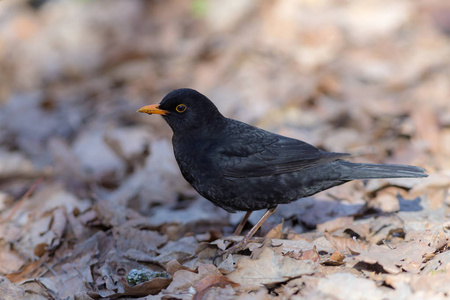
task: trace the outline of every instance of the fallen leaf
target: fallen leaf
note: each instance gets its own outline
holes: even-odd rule
[[[417,241],[410,241],[401,243],[395,246],[392,250],[385,246],[371,245],[367,250],[360,253],[355,259],[370,264],[375,264],[377,263],[382,266],[385,271],[394,274],[400,273],[402,269],[408,272],[418,273],[425,257],[429,254],[434,253],[435,249]]]
[[[235,270],[235,267],[233,257],[232,255],[228,255],[225,260],[224,260],[219,264],[218,269],[222,274],[226,275]]]
[[[121,282],[124,290],[124,291],[120,293],[115,293],[111,294],[106,297],[103,297],[97,293],[93,292],[87,292],[87,296],[88,295],[95,299],[101,299],[105,298],[110,299],[115,299],[123,297],[145,297],[149,295],[154,295],[158,294],[161,290],[165,289],[170,283],[172,279],[164,278],[155,278],[151,280],[134,286],[129,286],[127,282],[123,278]]]
[[[324,231],[333,232],[343,227],[352,225],[354,218],[352,217],[340,217],[325,222],[317,225],[317,229],[321,231]]]
[[[310,260],[314,262],[316,262],[320,260],[320,257],[318,253],[317,254],[316,246],[314,246],[314,248],[309,250],[301,251],[297,253],[293,251],[290,251],[283,255],[299,260]]]
[[[399,193],[399,189],[394,187],[388,187],[378,192],[377,193],[375,198],[371,200],[368,204],[370,208],[373,208],[381,210],[380,211],[389,213],[390,212],[396,212],[400,210],[400,206],[399,201],[397,195]]]
[[[243,285],[258,286],[262,284],[268,284],[280,282],[284,282],[292,278],[307,274],[315,273],[316,269],[312,262],[303,260],[297,260],[287,256],[277,255],[271,248],[266,247],[260,255],[258,259],[253,259],[246,257],[240,258],[236,263],[236,270],[226,275],[230,279]]]
[[[208,291],[210,289],[214,287],[223,288],[224,288],[229,285],[230,286],[234,288],[238,288],[239,284],[234,282],[227,277],[223,275],[209,275],[200,280],[195,287],[196,293],[194,296],[193,300],[199,300],[203,299],[203,298]]]
[[[341,252],[336,251],[326,260],[320,264],[327,266],[340,266],[345,264],[344,261],[345,257],[346,256],[340,253]]]
[[[281,239],[284,237],[283,230],[283,223],[280,223],[273,228],[266,234],[265,238],[274,239]]]
[[[8,279],[4,277],[0,277],[0,294],[2,298],[0,299],[5,300],[10,300],[23,299],[25,295],[25,291],[21,288],[11,283]]]
[[[252,259],[258,259],[262,252],[267,248],[269,248],[277,254],[275,255],[281,255],[283,249],[282,244],[274,245],[272,241],[272,239],[267,238],[266,237],[260,247],[249,247],[249,248],[252,252],[252,253],[250,257]]]
[[[325,232],[324,235],[327,240],[331,242],[336,250],[340,252],[349,251],[353,254],[359,253],[363,251],[368,247],[367,243],[366,243],[362,241],[346,237],[342,237],[334,236],[327,232]]]
[[[195,271],[187,267],[183,266],[176,260],[170,260],[166,265],[166,269],[169,274],[173,277],[176,272],[180,270],[186,270],[191,272],[195,272]]]
[[[174,293],[178,291],[190,289],[188,288],[193,287],[205,277],[213,275],[222,276],[222,275],[214,265],[199,265],[197,272],[193,272],[186,270],[180,270],[176,271],[170,284],[166,289],[168,293]]]
[[[319,280],[317,286],[317,290],[324,294],[325,296],[332,297],[339,299],[382,299],[387,295],[382,290],[378,289],[376,285],[372,280],[361,278],[349,273],[335,273]]]

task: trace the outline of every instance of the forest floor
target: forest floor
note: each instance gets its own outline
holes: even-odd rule
[[[0,299],[186,299],[443,299],[450,296],[450,5],[445,1],[329,1],[174,1],[114,0],[82,1],[5,1],[0,1],[0,261]],[[244,213],[229,214],[199,196],[182,177],[173,156],[170,127],[159,117],[135,113],[143,105],[158,103],[169,90],[182,87],[194,88],[211,98],[225,115],[277,133],[306,141],[328,151],[352,153],[351,160],[361,162],[409,164],[426,168],[429,178],[355,181],[278,208],[243,252],[215,259],[218,251],[241,239],[231,235]],[[254,224],[263,212],[254,212],[249,223]]]

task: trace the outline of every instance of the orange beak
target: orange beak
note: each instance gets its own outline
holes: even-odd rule
[[[150,114],[154,114],[165,115],[169,114],[169,111],[164,110],[160,109],[158,105],[156,104],[152,105],[149,105],[142,107],[141,108],[137,110],[137,112]]]

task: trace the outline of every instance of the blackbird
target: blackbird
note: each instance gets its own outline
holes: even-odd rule
[[[140,108],[137,112],[161,115],[173,131],[172,143],[175,157],[183,176],[201,196],[229,212],[246,211],[247,213],[234,234],[239,234],[252,211],[266,209],[268,210],[239,243],[225,251],[231,253],[242,249],[262,224],[275,210],[277,205],[289,203],[355,179],[426,177],[423,168],[405,165],[353,163],[342,159],[350,154],[323,151],[305,142],[266,131],[239,121],[224,117],[210,100],[202,94],[192,89],[183,88],[174,90],[165,96],[159,105],[150,105]]]

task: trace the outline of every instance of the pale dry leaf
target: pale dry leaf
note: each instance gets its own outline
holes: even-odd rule
[[[313,247],[315,248],[307,250],[298,252],[290,251],[284,254],[286,256],[299,260],[310,260],[314,262],[316,262],[320,260],[320,257],[316,249],[316,246]]]
[[[259,247],[249,247],[250,251],[252,251],[252,253],[250,257],[252,259],[258,259],[261,253],[267,248],[269,248],[277,254],[275,255],[281,255],[283,249],[282,244],[274,245],[272,240],[273,239],[265,238],[261,246]]]
[[[418,273],[423,262],[427,255],[434,253],[435,249],[419,241],[411,241],[398,244],[392,250],[385,246],[379,246],[375,244],[371,245],[368,250],[360,253],[360,254],[354,258],[369,264],[373,264],[377,263],[382,266],[385,271],[394,274],[400,273],[402,269],[408,272]]]
[[[85,173],[91,174],[94,178],[99,179],[108,174],[115,174],[118,178],[122,177],[125,171],[125,164],[115,152],[109,147],[105,141],[105,129],[101,128],[92,128],[89,130],[82,131],[75,140],[72,146],[72,150],[74,154],[78,159]],[[101,156],[97,154],[101,152]]]
[[[340,217],[325,222],[317,225],[317,229],[321,231],[324,231],[333,232],[339,229],[344,228],[350,226],[353,222],[354,218],[352,217]]]
[[[415,276],[411,281],[410,285],[416,293],[421,291],[443,296],[447,298],[450,291],[450,287],[448,283],[450,279],[450,272],[447,270],[442,270],[442,272],[431,273],[421,276]],[[426,299],[431,299],[431,297],[429,298]]]
[[[412,110],[412,118],[416,126],[415,127],[417,131],[419,138],[427,142],[427,145],[430,151],[434,153],[439,153],[441,146],[439,125],[434,110],[433,112],[432,108],[424,104],[420,109]]]
[[[112,206],[109,201],[103,200],[104,201],[99,201],[94,205],[92,209],[96,212],[97,220],[100,224],[109,227],[117,227],[131,220],[135,222],[139,220],[145,221],[144,217],[135,211],[126,207],[122,206]]]
[[[147,127],[142,127],[135,126],[131,127],[121,127],[112,129],[106,131],[104,139],[105,143],[117,154],[124,160],[129,162],[133,159],[138,158],[142,154],[145,149],[146,145],[150,144],[153,138]]]
[[[260,255],[258,259],[253,259],[245,257],[240,258],[236,263],[236,270],[226,275],[233,281],[244,285],[257,286],[263,284],[267,284],[279,282],[284,282],[289,279],[292,278],[307,274],[311,274],[315,272],[316,268],[312,262],[302,260],[302,261],[291,258],[287,256],[277,255],[270,247],[266,247]]]
[[[25,177],[32,177],[37,175],[37,174],[32,162],[28,159],[21,153],[17,151],[15,152],[8,152],[3,149],[0,149],[0,178]]]
[[[428,189],[427,194],[426,194],[429,201],[430,209],[434,210],[440,208],[446,201],[449,197],[450,193],[449,192],[446,188],[440,188],[438,189]]]
[[[225,275],[235,270],[235,267],[233,257],[232,255],[228,255],[226,259],[219,264],[218,268],[221,273]]]
[[[312,241],[308,239],[298,235],[297,239],[292,240],[288,239],[272,239],[272,245],[281,245],[283,254],[284,253],[291,251],[299,252],[305,249],[311,249],[315,246],[317,247],[317,251],[324,251],[330,253],[332,253],[334,249],[332,244],[322,236],[317,238]],[[256,248],[261,246],[262,242],[257,243],[252,242],[247,245],[248,249],[252,251]],[[226,239],[236,243],[240,241],[243,237],[230,237]],[[214,242],[222,243],[225,242],[221,239]]]
[[[344,237],[334,236],[327,232],[325,232],[324,235],[327,240],[332,243],[335,249],[340,252],[349,251],[354,254],[355,253],[360,253],[363,251],[367,249],[368,245],[366,242],[347,237]]]
[[[195,287],[196,293],[193,299],[197,299],[199,300],[203,299],[203,298],[208,291],[209,289],[216,288],[224,288],[228,286],[231,286],[232,288],[236,288],[240,285],[239,284],[234,282],[227,277],[223,275],[208,275],[200,280]]]
[[[400,218],[396,215],[389,215],[375,219],[371,222],[370,233],[366,238],[370,244],[378,244],[385,240],[387,240],[393,232],[405,232],[405,224],[404,220]]]
[[[448,273],[450,269],[450,251],[444,251],[446,252],[436,254],[433,258],[428,261],[425,266],[420,272],[422,274],[429,274],[433,275],[439,273]]]
[[[426,193],[428,189],[448,189],[450,186],[450,177],[448,174],[442,173],[434,173],[429,175],[427,178],[423,178],[420,182],[420,183],[413,187],[409,192],[409,197],[411,198],[415,198],[421,196]]]
[[[140,262],[148,262],[153,263],[158,265],[158,263],[154,261],[156,255],[153,251],[145,252],[134,249],[129,249],[121,255],[123,256],[121,257],[127,258],[133,261]]]
[[[213,286],[205,290],[204,293],[196,293],[194,296],[193,300],[197,300],[220,299],[229,300],[236,299],[237,292],[235,288],[234,288],[230,285],[225,285],[224,287],[218,286]]]
[[[116,242],[115,243],[117,248],[123,251],[127,251],[127,249],[133,249],[144,252],[155,252],[162,246],[167,243],[168,239],[167,235],[161,235],[158,231],[150,230],[145,228],[141,228],[133,222],[127,222],[123,224],[112,229],[113,236]]]
[[[180,270],[176,271],[170,284],[166,289],[168,293],[174,293],[180,291],[189,289],[190,287],[194,287],[200,280],[207,276],[215,275],[222,276],[219,270],[213,265],[199,265],[197,272],[192,272],[188,270]]]
[[[174,259],[182,263],[194,257],[198,244],[197,240],[192,236],[188,237],[184,237],[176,241],[170,241],[157,251],[160,254],[154,260],[160,263],[164,264]]]
[[[335,273],[319,280],[317,286],[317,290],[324,294],[323,299],[327,296],[336,299],[354,300],[365,299],[383,299],[386,295],[384,292],[377,288],[376,284],[372,280],[361,278],[349,273]]]
[[[39,212],[43,213],[54,209],[60,207],[65,207],[67,212],[72,212],[75,210],[80,211],[84,211],[88,209],[91,205],[90,201],[86,199],[80,199],[73,194],[69,192],[60,184],[53,184],[44,186],[28,199],[27,199],[22,208],[25,212]]]
[[[30,294],[31,295],[38,295],[42,297],[44,299],[48,299],[50,294],[50,296],[56,296],[58,292],[57,286],[56,285],[54,281],[48,278],[32,278],[34,279],[29,279],[22,281],[19,285],[25,290],[28,295],[24,298],[28,298]]]
[[[283,223],[280,223],[273,228],[266,234],[265,238],[274,239],[281,239],[284,237],[283,230]]]
[[[19,255],[14,251],[10,251],[9,248],[10,247],[2,246],[0,248],[0,273],[3,274],[10,274],[16,272],[18,272],[25,263],[27,259],[25,259]]]
[[[82,241],[82,240],[86,240],[91,234],[89,230],[82,222],[80,216],[76,217],[73,213],[68,212],[66,215],[70,228],[71,231],[77,240]]]
[[[383,212],[387,212],[388,213],[392,212],[396,212],[400,210],[400,204],[397,195],[399,190],[393,187],[389,187],[377,193],[376,197],[373,199],[368,203],[368,207],[377,209]]]
[[[22,299],[25,295],[25,290],[11,283],[8,279],[4,277],[0,277],[0,294],[2,298],[0,299],[5,300],[11,300]]]

